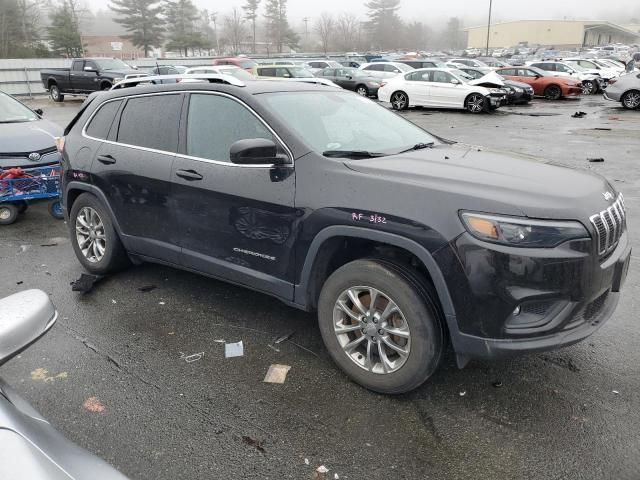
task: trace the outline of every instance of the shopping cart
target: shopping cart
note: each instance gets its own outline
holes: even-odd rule
[[[63,219],[64,215],[60,201],[60,179],[61,167],[57,165],[27,169],[13,168],[0,171],[0,225],[8,225],[15,222],[19,214],[24,213],[31,202],[40,200],[49,199],[48,209],[51,216],[57,219]]]

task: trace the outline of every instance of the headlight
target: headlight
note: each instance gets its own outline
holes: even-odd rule
[[[114,78],[113,81],[114,84],[119,82],[123,80],[123,78]]]
[[[582,224],[576,221],[549,221],[487,215],[468,212],[462,212],[461,218],[467,231],[476,238],[489,242],[518,247],[541,248],[552,248],[572,239],[590,239],[588,232]]]

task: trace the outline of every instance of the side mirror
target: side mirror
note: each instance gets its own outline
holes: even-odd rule
[[[38,108],[39,109],[35,109],[34,111],[37,115],[42,116],[43,116],[43,112],[44,113],[42,109]]]
[[[347,75],[346,78],[350,80],[353,78],[351,75]]]
[[[230,159],[232,163],[246,165],[264,165],[281,164],[285,163],[285,158],[278,155],[276,145],[272,140],[261,138],[255,138],[251,139],[245,139],[237,141],[230,146]]]
[[[460,81],[456,79],[451,79],[450,82],[451,84],[458,85],[460,84]]]
[[[46,333],[56,321],[57,313],[47,294],[40,290],[31,289],[0,299],[0,366],[19,353]]]

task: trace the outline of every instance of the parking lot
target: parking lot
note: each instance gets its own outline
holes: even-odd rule
[[[267,296],[193,274],[155,265],[143,265],[104,279],[87,295],[72,292],[69,284],[83,273],[68,241],[65,223],[51,219],[44,204],[31,207],[16,225],[0,228],[1,297],[28,288],[41,288],[50,294],[60,313],[59,322],[45,338],[2,368],[3,377],[66,436],[108,461],[133,479],[217,478],[466,479],[494,478],[595,479],[640,479],[640,337],[636,307],[640,278],[634,257],[622,300],[613,318],[588,340],[563,350],[490,363],[475,361],[459,371],[451,358],[422,388],[397,398],[370,393],[348,380],[333,364],[324,349],[314,315],[297,311]],[[402,115],[439,136],[484,148],[511,151],[602,173],[626,196],[632,244],[639,249],[640,168],[637,164],[640,147],[640,114],[595,95],[577,100],[553,102],[536,99],[530,106],[506,107],[489,114],[414,109]],[[46,118],[65,126],[78,110],[82,100],[70,99],[59,105],[44,99],[28,103],[34,108],[44,108]],[[291,365],[284,385],[262,383],[270,364]],[[223,341],[244,343],[243,357],[225,358]],[[198,361],[186,362],[183,357],[203,352]],[[587,116],[571,118],[579,110]],[[329,472],[317,473],[321,465]]]

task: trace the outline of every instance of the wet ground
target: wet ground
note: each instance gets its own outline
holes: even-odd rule
[[[72,292],[69,284],[83,272],[68,243],[65,223],[51,219],[43,205],[32,207],[17,224],[0,229],[0,297],[27,288],[40,288],[50,293],[60,312],[60,321],[46,337],[1,369],[3,377],[72,440],[101,456],[133,479],[219,478],[468,479],[639,479],[640,473],[640,338],[637,309],[640,258],[634,258],[622,300],[615,316],[587,341],[564,350],[493,363],[475,361],[462,371],[447,362],[426,385],[406,396],[388,397],[371,393],[352,383],[336,369],[323,348],[314,315],[302,313],[265,296],[196,275],[154,265],[143,265],[104,280],[87,296]],[[404,115],[441,136],[472,144],[526,153],[596,171],[609,177],[626,196],[632,240],[638,252],[640,115],[594,96],[577,101],[556,102],[536,101],[529,107],[506,108],[488,116],[417,109]],[[38,101],[48,119],[65,124],[81,104],[73,99],[61,105]],[[269,364],[287,364],[292,367],[283,386],[262,383]],[[223,341],[244,343],[244,357],[225,359]],[[91,412],[82,405],[93,396],[104,411]],[[203,352],[200,360],[189,363],[180,357]],[[295,331],[291,339],[275,344],[275,339]],[[584,118],[570,118],[576,110],[588,113]],[[325,475],[315,472],[321,464],[330,470]],[[589,163],[586,158],[604,158],[604,163]]]

